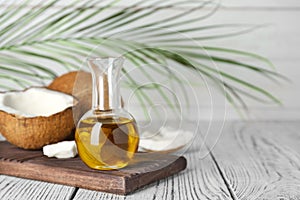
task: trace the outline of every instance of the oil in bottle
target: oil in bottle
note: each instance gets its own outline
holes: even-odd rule
[[[122,117],[116,118],[110,118],[88,117],[87,119],[81,120],[77,127],[75,135],[79,155],[85,164],[94,169],[106,170],[117,169],[125,167],[133,157],[138,148],[139,138],[136,127],[134,119],[130,119]]]

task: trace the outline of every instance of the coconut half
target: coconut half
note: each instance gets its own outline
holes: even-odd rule
[[[76,105],[76,101],[73,96],[63,93],[44,88],[30,88],[23,91],[16,91],[0,93],[0,133],[11,143],[19,147],[26,149],[40,149],[45,145],[61,141],[67,138],[72,132],[74,125],[72,111],[72,107]]]

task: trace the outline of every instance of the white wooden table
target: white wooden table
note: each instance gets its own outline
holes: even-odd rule
[[[188,160],[188,168],[183,172],[175,176],[159,181],[128,196],[121,196],[98,192],[60,185],[41,182],[0,175],[0,200],[13,199],[27,200],[36,199],[47,199],[51,200],[64,199],[98,199],[141,199],[145,200],[152,199],[218,199],[222,200],[227,199],[243,199],[248,200],[252,199],[287,200],[287,199],[294,200],[300,199],[300,123],[297,121],[291,122],[276,121],[278,122],[226,122],[221,134],[219,134],[220,123],[212,125],[212,128],[207,137],[203,136],[204,134],[196,140],[193,145],[185,155]],[[201,124],[202,129],[207,129],[207,123]],[[204,141],[205,137],[205,145],[202,145]]]

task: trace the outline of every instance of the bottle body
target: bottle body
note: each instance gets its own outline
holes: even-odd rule
[[[93,83],[93,98],[92,107],[80,120],[77,126],[75,134],[75,139],[79,155],[83,162],[91,168],[101,170],[110,170],[122,168],[128,165],[138,148],[139,141],[139,137],[134,118],[121,106],[121,100],[119,84],[120,71],[124,60],[120,58],[94,58],[88,60],[88,64],[91,70]]]
[[[139,141],[139,137],[134,119],[132,119],[125,117],[120,117],[102,116],[98,114],[98,115],[87,116],[82,118],[79,123],[76,130],[75,137],[79,154],[84,163],[86,163],[90,168],[102,170],[109,170],[122,168],[128,165],[129,161],[133,158],[134,154],[137,150]]]

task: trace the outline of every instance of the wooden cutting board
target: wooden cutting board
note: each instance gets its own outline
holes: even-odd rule
[[[42,151],[31,151],[18,148],[6,142],[2,141],[0,143],[0,174],[2,174],[31,179],[66,185],[88,189],[112,193],[125,195],[152,182],[162,179],[177,173],[185,169],[186,167],[186,159],[183,157],[178,157],[170,155],[153,153],[149,154],[138,153],[133,161],[125,168],[119,170],[105,171],[94,170],[87,167],[78,157],[70,159],[62,159],[50,158],[43,156]]]

